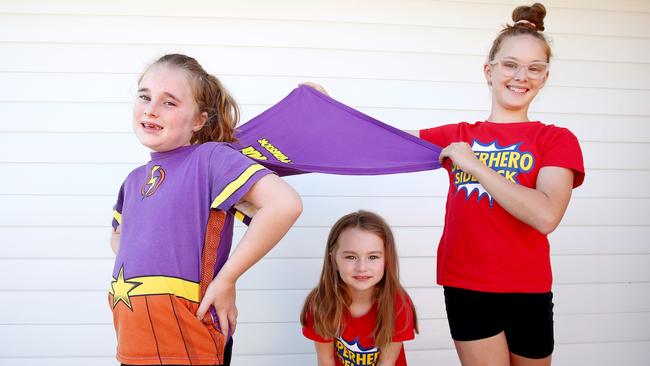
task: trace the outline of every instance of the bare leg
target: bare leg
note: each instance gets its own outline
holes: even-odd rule
[[[502,332],[494,336],[488,338],[472,341],[454,341],[457,352],[463,366],[510,366],[510,354],[504,332]]]
[[[512,366],[551,366],[551,361],[552,355],[542,359],[533,359],[527,358],[511,353],[510,354],[510,361]]]

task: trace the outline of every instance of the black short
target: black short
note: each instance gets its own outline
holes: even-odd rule
[[[452,337],[455,341],[467,341],[483,339],[499,334],[504,331],[509,349],[513,353],[524,357],[538,359],[548,357],[553,351],[554,346],[553,325],[553,310],[552,293],[495,293],[474,291],[444,286],[444,292],[447,315]]]
[[[220,365],[222,366],[229,366],[231,362],[232,353],[233,341],[233,337],[231,337],[227,343],[226,342],[224,353],[224,363]],[[125,364],[121,364],[121,366],[130,366]],[[167,366],[178,366],[176,365],[164,365]]]

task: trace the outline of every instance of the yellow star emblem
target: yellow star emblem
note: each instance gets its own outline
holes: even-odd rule
[[[123,267],[121,267],[118,276],[117,280],[111,281],[111,287],[113,291],[113,307],[114,309],[118,302],[122,301],[129,309],[133,310],[130,300],[129,294],[133,289],[142,283],[137,282],[133,282],[125,281],[123,273]]]

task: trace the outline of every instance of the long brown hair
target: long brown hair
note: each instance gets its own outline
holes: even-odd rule
[[[200,130],[194,133],[190,141],[193,144],[211,141],[224,142],[235,142],[235,128],[239,120],[239,108],[236,102],[223,85],[218,78],[206,72],[200,64],[194,58],[181,54],[165,54],[149,66],[141,76],[139,82],[150,67],[157,65],[165,65],[178,68],[184,71],[187,75],[194,99],[198,106],[199,113],[206,112],[208,117],[206,122]]]
[[[551,57],[551,48],[547,39],[541,32],[545,30],[544,23],[544,19],[546,15],[546,9],[541,3],[535,3],[530,6],[519,6],[513,10],[512,17],[514,24],[510,25],[506,24],[494,41],[488,55],[488,62],[494,61],[495,56],[499,51],[504,40],[509,37],[524,35],[529,35],[539,40],[543,45],[547,58],[548,63]]]
[[[300,316],[301,324],[306,327],[308,323],[307,317],[311,316],[312,327],[320,336],[333,339],[339,336],[342,331],[342,320],[352,300],[346,290],[346,286],[339,276],[335,260],[335,253],[338,247],[338,240],[342,232],[351,228],[356,228],[376,234],[384,242],[385,260],[385,269],[384,276],[376,286],[373,300],[377,302],[377,317],[375,327],[373,332],[375,343],[380,349],[386,347],[391,341],[394,333],[395,301],[403,301],[405,306],[409,302],[407,293],[399,282],[399,270],[394,238],[391,230],[387,223],[378,215],[368,211],[360,210],[344,216],[337,221],[330,230],[325,251],[323,266],[318,286],[312,290],[306,299]],[[415,331],[418,331],[416,313],[411,301],[410,305]]]

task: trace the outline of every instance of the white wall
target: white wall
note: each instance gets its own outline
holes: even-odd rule
[[[0,1],[0,321],[0,365],[114,365],[114,335],[106,296],[113,258],[108,243],[111,210],[119,184],[129,170],[147,160],[147,152],[130,133],[130,106],[137,78],[144,66],[165,52],[184,52],[197,58],[207,70],[220,76],[241,104],[245,121],[277,101],[300,81],[311,80],[324,84],[335,98],[402,129],[414,129],[463,120],[486,119],[490,99],[480,71],[491,40],[517,3],[509,0],[435,1],[195,1],[21,1]],[[577,190],[561,227],[551,236],[556,300],[556,365],[647,365],[650,361],[650,91],[650,3],[646,1],[548,0],[547,29],[555,44],[551,80],[532,108],[532,117],[571,128],[582,144],[587,170],[586,183]],[[458,365],[446,322],[440,287],[434,286],[434,255],[443,217],[446,179],[442,171],[397,176],[369,177],[304,176],[288,179],[304,197],[305,211],[295,228],[271,254],[239,281],[239,316],[234,365],[313,365],[313,346],[301,337],[297,317],[304,295],[316,283],[327,229],[341,214],[363,207],[385,215],[398,236],[403,280],[415,301],[421,321],[421,334],[406,346],[411,365]]]

